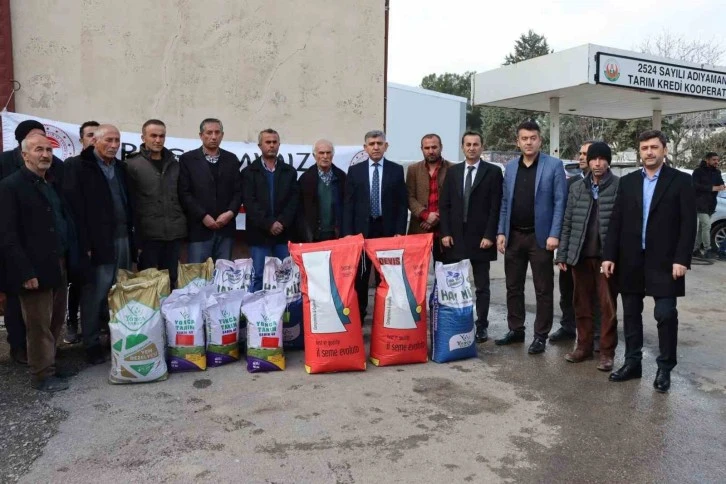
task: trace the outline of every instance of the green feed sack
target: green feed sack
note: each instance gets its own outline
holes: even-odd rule
[[[110,383],[136,383],[163,380],[167,378],[167,367],[164,356],[164,326],[160,310],[159,294],[163,287],[162,278],[153,279],[133,279],[117,284],[112,288],[109,298],[111,313],[110,329],[112,356],[111,368],[109,379]]]

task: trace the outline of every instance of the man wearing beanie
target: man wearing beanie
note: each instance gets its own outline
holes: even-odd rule
[[[566,361],[578,363],[593,357],[594,313],[593,294],[596,294],[601,314],[600,360],[597,368],[602,371],[612,371],[614,353],[617,343],[616,289],[614,280],[606,278],[601,272],[602,252],[619,185],[619,178],[610,172],[609,166],[612,157],[610,147],[604,142],[593,142],[587,150],[586,159],[590,170],[584,179],[579,180],[571,187],[565,212],[560,246],[556,259],[561,271],[571,271],[574,282],[574,307],[577,331],[577,341],[574,350],[565,356]]]
[[[0,291],[5,291],[7,295],[4,319],[6,328],[8,334],[7,338],[10,348],[10,356],[13,361],[19,364],[27,365],[26,336],[26,330],[21,311],[20,303],[17,292],[6,286],[7,276],[4,266],[4,257],[0,257]],[[18,147],[0,154],[0,180],[7,178],[25,165],[22,155],[20,145],[24,139],[30,135],[37,134],[45,135],[45,128],[43,124],[35,120],[25,120],[18,124],[15,131],[15,137],[18,143]],[[53,156],[52,165],[48,173],[54,179],[62,183],[63,165],[61,160]]]

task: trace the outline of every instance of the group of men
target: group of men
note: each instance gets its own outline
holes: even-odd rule
[[[617,336],[616,293],[623,295],[627,358],[623,367],[611,374],[610,380],[621,381],[640,376],[643,297],[655,296],[661,351],[656,389],[668,391],[670,370],[674,367],[677,324],[676,297],[683,296],[685,271],[690,263],[695,235],[695,199],[690,177],[664,165],[666,138],[658,131],[643,132],[639,141],[644,168],[619,180],[609,169],[611,149],[602,142],[589,143],[582,148],[583,176],[567,183],[561,161],[541,152],[540,126],[529,120],[517,126],[516,139],[522,154],[508,163],[505,171],[481,160],[483,141],[481,134],[467,131],[460,142],[466,162],[455,164],[443,159],[441,137],[429,133],[420,140],[424,160],[409,166],[405,178],[402,166],[384,157],[388,146],[384,132],[376,130],[365,133],[363,147],[369,159],[349,167],[347,173],[333,165],[334,145],[321,139],[312,148],[316,163],[298,178],[296,170],[279,158],[280,136],[273,128],[259,132],[260,157],[243,169],[235,155],[219,147],[225,134],[220,119],[203,119],[198,132],[203,146],[177,157],[165,147],[166,125],[155,118],[143,123],[140,150],[125,161],[117,159],[121,134],[115,126],[88,121],[81,128],[82,154],[62,162],[54,157],[42,123],[22,121],[15,132],[20,147],[4,153],[0,169],[0,246],[3,288],[8,295],[6,321],[13,360],[30,364],[32,387],[48,391],[67,389],[68,370],[55,366],[55,353],[66,312],[68,280],[72,281],[67,341],[74,341],[79,303],[83,338],[89,364],[105,362],[100,335],[109,317],[106,298],[119,268],[168,269],[173,288],[183,241],[187,240],[187,262],[232,258],[236,216],[242,203],[246,214],[246,238],[254,268],[252,290],[260,290],[265,256],[288,257],[288,242],[320,242],[354,234],[375,238],[420,233],[434,233],[434,260],[448,262],[470,259],[476,290],[476,342],[488,341],[491,262],[504,253],[509,331],[494,343],[506,345],[525,341],[525,282],[528,265],[532,269],[537,305],[530,354],[543,353],[552,326],[555,252],[562,276],[571,272],[576,330],[564,327],[556,333],[577,333],[577,344],[566,360],[578,363],[592,357],[594,346],[593,314],[601,321],[599,370],[612,370]],[[363,259],[356,284],[362,321],[366,315],[371,263]]]

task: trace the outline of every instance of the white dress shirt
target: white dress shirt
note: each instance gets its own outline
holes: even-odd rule
[[[474,168],[472,171],[472,187],[480,164],[480,161],[477,161],[474,165],[469,165],[465,160],[464,164],[465,164],[463,181],[462,190],[462,196],[465,192],[466,182],[467,175],[469,170],[468,169],[469,166],[473,166]]]

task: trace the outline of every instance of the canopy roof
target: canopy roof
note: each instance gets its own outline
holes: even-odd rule
[[[474,79],[474,104],[546,112],[550,111],[552,98],[559,98],[559,113],[605,118],[628,119],[650,117],[656,110],[665,115],[726,108],[726,68],[696,64],[629,51],[589,44],[588,44],[477,74]]]

